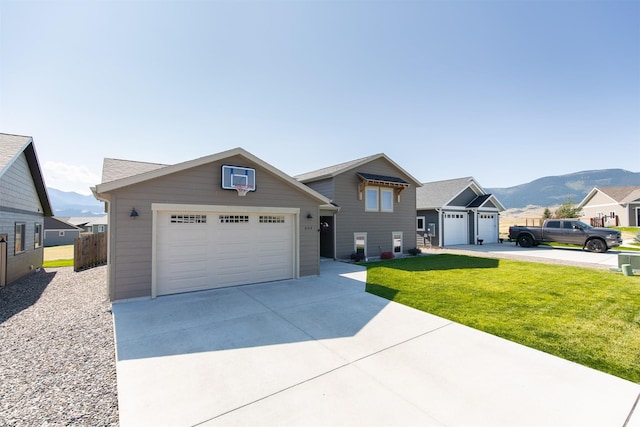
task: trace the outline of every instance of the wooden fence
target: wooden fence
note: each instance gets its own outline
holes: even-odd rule
[[[590,225],[594,227],[612,227],[619,226],[619,223],[618,216],[613,217],[607,216],[603,216],[595,218],[597,217],[590,218]]]
[[[107,263],[107,237],[108,233],[95,233],[93,234],[87,234],[75,239],[74,246],[74,271],[78,271],[89,268],[95,267]]]

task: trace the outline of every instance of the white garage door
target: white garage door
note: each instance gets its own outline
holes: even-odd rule
[[[295,261],[294,216],[290,214],[232,213],[200,212],[196,213],[166,212],[157,213],[156,236],[156,294],[160,295],[293,278]]]
[[[497,243],[498,239],[498,215],[495,213],[478,213],[478,239],[482,239],[484,243]]]
[[[468,216],[466,212],[443,212],[444,219],[443,224],[444,242],[444,246],[456,245],[469,243],[468,236]]]

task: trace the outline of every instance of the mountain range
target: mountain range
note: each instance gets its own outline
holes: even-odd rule
[[[640,185],[640,173],[619,169],[605,169],[578,172],[564,175],[543,177],[525,184],[504,188],[485,188],[487,192],[495,195],[506,208],[522,208],[531,205],[545,207],[557,206],[568,201],[577,204],[584,198],[593,187],[610,187]],[[104,205],[92,196],[62,191],[52,188],[48,188],[48,192],[55,216],[59,217],[84,216],[104,216]]]
[[[48,187],[47,190],[53,211],[54,217],[84,217],[101,216],[105,215],[104,208],[104,203],[99,201],[91,195],[84,195],[74,192],[67,192]]]
[[[485,191],[495,195],[506,208],[521,208],[531,205],[545,207],[557,206],[567,202],[579,204],[589,192],[595,187],[640,186],[640,173],[619,169],[604,169],[578,172],[559,176],[549,176],[537,179],[528,183],[506,188],[486,188]]]

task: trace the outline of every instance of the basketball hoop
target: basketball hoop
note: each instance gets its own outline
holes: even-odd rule
[[[237,195],[242,197],[246,195],[248,191],[249,191],[253,190],[253,186],[248,184],[235,184],[234,186],[238,193],[239,194]]]

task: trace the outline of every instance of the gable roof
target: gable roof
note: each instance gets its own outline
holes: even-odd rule
[[[73,230],[77,230],[82,231],[82,229],[76,226],[65,221],[61,218],[49,217],[44,217],[44,230],[58,230],[62,229]]]
[[[416,205],[418,209],[430,209],[441,208],[447,204],[470,185],[475,180],[471,177],[460,178],[424,183],[422,187],[417,189]]]
[[[579,209],[583,208],[599,191],[610,198],[614,202],[622,205],[630,203],[635,201],[640,200],[640,186],[621,186],[619,187],[594,187],[580,203],[577,207]]]
[[[84,227],[96,225],[108,225],[108,215],[101,215],[103,216],[85,217],[70,217],[65,221],[71,224],[80,227]]]
[[[390,163],[413,181],[417,187],[421,186],[422,184],[410,174],[383,153],[379,153],[374,155],[350,161],[327,167],[306,173],[293,177],[304,184],[324,179],[331,178],[350,170],[355,169],[372,161],[382,158]]]
[[[111,159],[108,163],[106,159],[103,166],[111,170],[103,171],[103,179],[106,177],[113,180],[104,182],[92,188],[94,195],[110,192],[114,190],[189,169],[235,156],[241,156],[258,165],[297,189],[326,205],[330,204],[330,200],[319,193],[294,179],[288,175],[241,148],[235,148],[230,150],[173,165],[163,165],[150,163],[126,161]]]
[[[169,165],[161,164],[126,160],[107,158],[105,158],[103,162],[102,183],[109,182],[139,174],[159,169]]]
[[[490,198],[499,210],[506,210],[496,197],[486,192],[473,177],[464,177],[460,178],[423,183],[421,187],[416,189],[416,205],[418,210],[442,208],[450,203],[459,195],[468,188],[471,188],[478,196],[465,207],[480,207]]]
[[[0,178],[24,152],[30,172],[43,212],[45,216],[52,216],[53,214],[49,198],[44,181],[32,137],[15,135],[0,133]]]

